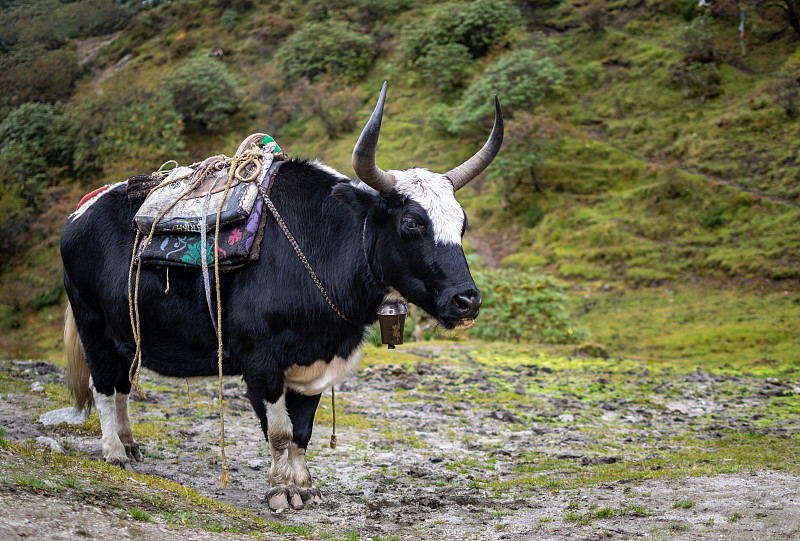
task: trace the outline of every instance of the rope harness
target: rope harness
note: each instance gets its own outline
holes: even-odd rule
[[[220,446],[223,472],[220,478],[220,484],[223,489],[229,484],[230,478],[225,449],[225,432],[223,408],[222,381],[223,374],[222,359],[221,293],[219,279],[219,254],[218,243],[221,211],[235,179],[241,182],[252,182],[258,178],[262,170],[262,160],[267,152],[272,152],[277,145],[272,141],[262,149],[255,145],[230,159],[221,159],[213,161],[185,193],[176,199],[157,216],[141,249],[142,253],[152,239],[158,222],[183,198],[197,188],[212,170],[228,165],[229,171],[224,193],[216,212],[214,243],[214,267],[216,302],[217,307],[215,320],[211,304],[206,249],[206,228],[201,226],[201,243],[203,251],[201,258],[207,303],[217,339],[218,395],[220,426]],[[141,333],[138,299],[142,262],[135,260],[142,233],[137,229],[128,275],[128,290],[129,312],[136,351],[129,372],[129,380],[142,398],[147,398],[139,383],[142,362]],[[351,322],[333,302],[292,234],[281,217],[263,186],[257,185],[265,203],[311,278],[332,310],[345,322]],[[162,182],[150,190],[147,197],[159,189],[191,176],[191,172]],[[330,442],[332,450],[336,446],[335,397],[332,387],[333,429]],[[178,163],[171,159],[152,175],[162,179],[166,174],[165,166]],[[207,212],[211,188],[203,204],[203,221]],[[169,276],[167,273],[167,286],[164,293],[169,292]],[[286,159],[285,153],[281,151],[279,158]],[[136,265],[135,283],[133,279],[133,269]],[[190,167],[199,166],[197,162]],[[131,293],[132,281],[134,286]]]

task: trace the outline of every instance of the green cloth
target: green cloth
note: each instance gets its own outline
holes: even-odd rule
[[[261,144],[263,146],[262,147],[272,142],[275,142],[275,147],[274,152],[277,153],[281,152],[281,149],[275,140],[269,135],[265,135],[265,136]]]

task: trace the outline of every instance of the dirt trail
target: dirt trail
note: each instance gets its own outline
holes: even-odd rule
[[[800,478],[787,472],[738,470],[722,475],[641,480],[623,479],[567,489],[575,473],[571,463],[601,471],[604,465],[643,458],[654,461],[675,450],[682,434],[702,434],[711,439],[722,429],[754,430],[749,408],[758,408],[765,396],[787,396],[800,391],[794,382],[774,382],[701,372],[658,379],[644,370],[630,372],[631,387],[612,389],[612,384],[593,373],[590,380],[622,394],[588,395],[579,374],[538,365],[533,352],[530,363],[489,365],[474,359],[469,345],[452,345],[461,352],[458,367],[440,358],[442,346],[408,347],[395,364],[365,365],[355,378],[337,387],[338,448],[330,450],[329,397],[323,397],[309,453],[312,474],[328,500],[318,508],[278,513],[268,511],[262,499],[267,487],[268,453],[260,430],[244,396],[244,385],[231,377],[225,381],[227,452],[233,482],[225,490],[216,486],[220,473],[215,381],[168,380],[147,373],[148,403],[134,403],[132,420],[167,427],[157,442],[142,442],[146,460],[134,469],[185,484],[217,500],[257,512],[269,520],[339,538],[380,539],[524,539],[555,540],[592,539],[762,540],[797,539],[800,532]],[[19,392],[0,394],[0,421],[9,439],[24,442],[43,435],[55,439],[75,455],[100,459],[100,440],[64,426],[51,428],[32,421],[41,411],[65,406],[48,402],[39,393]],[[7,481],[0,478],[0,539],[15,539],[36,505],[36,494],[11,498]],[[45,363],[11,361],[0,364],[0,374],[27,382],[61,383],[62,370]],[[174,539],[153,525],[138,528],[132,538]],[[64,519],[40,512],[34,518],[55,532]],[[553,482],[541,484],[521,482],[527,470],[546,474]],[[58,495],[39,499],[46,508],[77,506],[75,501],[59,501]],[[110,523],[131,527],[131,519],[113,515]],[[773,430],[775,437],[789,437],[797,427]],[[81,502],[80,514],[92,513],[91,502]],[[214,539],[201,531],[182,538]],[[573,391],[552,393],[555,386]],[[92,538],[111,539],[95,531]]]

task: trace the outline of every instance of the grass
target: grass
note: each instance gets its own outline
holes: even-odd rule
[[[148,522],[152,520],[148,513],[138,508],[134,508],[129,510],[130,515],[135,519],[139,521]]]
[[[568,291],[569,310],[576,315],[577,322],[590,330],[592,340],[606,346],[612,354],[667,361],[676,366],[692,364],[696,365],[746,367],[757,372],[772,371],[777,365],[790,366],[800,358],[800,348],[793,337],[800,333],[800,325],[796,316],[800,298],[792,289],[770,288],[765,290],[737,288],[719,289],[712,284],[686,283],[632,291],[614,284],[609,291],[603,291],[602,283],[588,282],[584,289]]]
[[[9,444],[4,453],[0,453],[0,467],[5,475],[0,478],[0,485],[11,483],[24,490],[34,490],[54,498],[66,498],[92,502],[96,505],[121,507],[120,494],[126,495],[124,507],[132,518],[138,521],[154,521],[156,516],[163,517],[167,523],[206,530],[212,532],[283,532],[283,525],[265,520],[254,513],[226,505],[204,496],[185,486],[161,478],[128,472],[100,461],[75,459],[62,455],[36,452],[25,446]],[[310,537],[307,533],[295,532],[305,537]],[[134,479],[138,484],[131,484],[129,478]]]

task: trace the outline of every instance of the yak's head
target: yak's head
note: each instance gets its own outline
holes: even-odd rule
[[[360,236],[371,254],[368,261],[376,275],[406,298],[436,318],[446,329],[470,324],[477,315],[481,304],[481,296],[471,276],[462,247],[462,237],[467,226],[467,216],[453,194],[483,171],[493,160],[500,148],[503,136],[503,123],[499,102],[495,96],[496,113],[494,126],[488,141],[478,153],[461,165],[443,174],[420,168],[384,171],[376,166],[375,157],[386,93],[385,82],[379,100],[353,151],[353,167],[359,179],[374,190],[345,183],[335,189],[335,195],[350,205],[364,220]]]

